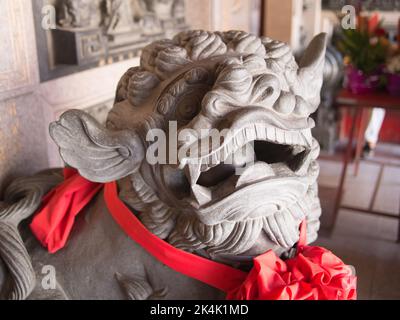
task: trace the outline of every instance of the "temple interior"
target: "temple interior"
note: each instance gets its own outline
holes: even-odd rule
[[[320,146],[318,187],[322,210],[318,237],[313,245],[326,247],[355,269],[358,283],[358,299],[400,299],[400,27],[400,1],[319,0],[82,0],[0,0],[0,214],[6,187],[16,178],[32,175],[40,171],[64,166],[57,146],[49,135],[49,125],[69,109],[78,109],[89,114],[101,124],[105,124],[108,113],[114,105],[116,89],[121,76],[130,68],[139,66],[143,49],[154,41],[173,37],[180,32],[192,29],[215,31],[241,30],[255,35],[281,41],[289,45],[295,58],[299,62],[312,38],[322,32],[327,33],[327,46],[319,107],[311,116],[315,123],[312,133]],[[257,160],[267,165],[286,161],[294,173],[299,169],[310,150],[258,142],[255,138]],[[223,180],[232,179],[234,167],[229,167],[217,179],[212,171],[200,176],[201,188],[214,188]],[[185,180],[185,193],[177,188],[178,199],[190,195],[189,181]],[[193,101],[198,98],[193,92]]]

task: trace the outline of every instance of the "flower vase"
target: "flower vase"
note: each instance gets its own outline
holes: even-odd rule
[[[366,74],[362,71],[350,65],[347,70],[347,89],[351,91],[352,93],[357,94],[365,94],[372,93],[378,90],[381,82],[380,79],[382,74],[382,70],[377,70],[369,74]]]

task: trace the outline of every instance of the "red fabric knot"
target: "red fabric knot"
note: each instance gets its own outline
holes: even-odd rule
[[[356,300],[356,284],[357,278],[353,275],[350,267],[346,265],[336,256],[328,250],[321,247],[313,246],[303,246],[299,248],[296,256],[285,261],[279,258],[274,252],[270,250],[254,259],[254,266],[243,283],[237,288],[228,293],[227,299],[234,300]]]

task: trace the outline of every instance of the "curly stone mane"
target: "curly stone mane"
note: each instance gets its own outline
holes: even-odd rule
[[[319,77],[305,83],[302,78],[309,76],[308,61],[302,61],[300,68],[287,44],[264,37],[260,38],[242,31],[211,32],[197,31],[184,31],[170,40],[159,40],[145,47],[141,55],[140,66],[129,69],[123,76],[118,84],[115,103],[128,100],[133,112],[152,95],[160,83],[183,70],[187,70],[175,86],[164,90],[163,95],[154,107],[154,112],[146,118],[136,129],[144,134],[153,127],[162,126],[165,119],[174,119],[183,115],[175,106],[184,92],[197,84],[204,94],[199,99],[198,111],[185,109],[190,116],[180,122],[182,126],[190,124],[194,128],[200,129],[207,125],[212,126],[210,119],[220,119],[239,106],[269,106],[279,115],[308,123],[310,114],[316,110],[319,104],[319,91],[322,81]],[[319,226],[320,207],[317,193],[316,180],[318,166],[315,161],[319,152],[319,146],[311,136],[300,136],[287,137],[287,139],[305,139],[312,150],[312,156],[314,175],[306,197],[282,210],[266,217],[208,224],[192,215],[182,215],[179,208],[162,200],[156,192],[147,184],[140,171],[131,175],[132,187],[122,192],[121,197],[134,208],[142,212],[140,216],[143,222],[152,232],[176,246],[189,251],[204,249],[211,255],[222,253],[239,254],[249,250],[255,243],[261,233],[265,232],[271,241],[289,250],[298,240],[298,226],[305,217],[308,221],[308,239],[310,243],[316,239]],[[126,129],[129,125],[119,116],[115,106],[109,115],[107,126],[111,129]],[[211,72],[202,66],[202,60],[218,60],[217,68]]]

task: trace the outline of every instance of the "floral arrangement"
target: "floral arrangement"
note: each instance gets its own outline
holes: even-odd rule
[[[345,58],[344,62],[347,66],[346,70],[345,85],[351,92],[358,94],[370,93],[375,91],[384,86],[386,80],[384,72],[385,66],[391,47],[385,30],[381,27],[382,23],[380,22],[377,14],[370,17],[364,16],[358,16],[358,23],[356,29],[343,30],[340,38],[337,44],[338,49],[344,54]]]
[[[338,44],[339,50],[345,55],[347,60],[352,66],[366,74],[374,72],[381,67],[385,63],[387,55],[389,44],[382,29],[377,28],[371,32],[367,30],[354,29],[343,30],[343,34],[341,39]]]

